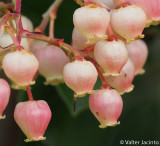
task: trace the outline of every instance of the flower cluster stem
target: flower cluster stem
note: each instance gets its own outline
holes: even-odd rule
[[[116,0],[116,2],[119,6],[120,5],[124,3],[126,3],[126,0]]]
[[[21,4],[22,0],[16,0],[16,10],[17,14],[21,14]]]
[[[109,36],[108,41],[114,41],[112,40],[118,41],[117,37],[115,36],[114,35],[111,25],[110,23],[108,26],[108,34]]]
[[[22,34],[24,30],[23,29],[21,18],[21,4],[22,0],[16,0],[16,11],[18,15],[19,13],[19,17],[16,22],[17,30],[17,39],[20,44],[21,40]]]
[[[81,58],[80,52],[75,48],[68,44],[62,41],[64,40],[62,39],[51,38],[44,35],[33,33],[28,32],[24,32],[23,35],[23,37],[34,39],[43,41],[57,46],[61,48],[66,52],[72,53],[71,52],[75,55],[74,56],[78,58],[79,57]]]
[[[44,32],[45,29],[50,19],[51,14],[54,15],[55,15],[56,18],[56,13],[56,12],[58,8],[61,4],[63,1],[64,0],[57,0],[53,2],[53,3],[46,12],[42,15],[43,19],[41,23],[35,30],[37,32]],[[51,16],[51,20],[52,18],[54,21],[55,18],[53,19]],[[54,14],[52,14],[53,12]]]
[[[99,68],[99,66],[96,62],[95,60],[90,57],[85,57],[85,59],[91,62],[92,62],[96,69],[101,80],[102,84],[102,88],[108,89],[112,89],[111,88],[107,83],[103,75],[102,74],[102,73]]]
[[[114,36],[110,23],[108,26],[108,35],[110,36]]]
[[[33,101],[34,100],[33,97],[29,84],[26,88],[28,96],[30,101]]]
[[[15,46],[18,47],[20,45],[18,41],[17,40],[17,39],[14,35],[11,29],[9,28],[11,27],[7,27],[6,30],[7,32],[10,36],[13,41]]]
[[[54,20],[52,19],[50,19],[50,25],[49,32],[49,36],[52,38],[54,38]]]

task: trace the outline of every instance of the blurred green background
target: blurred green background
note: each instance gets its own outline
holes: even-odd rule
[[[134,80],[135,89],[131,93],[123,95],[124,106],[122,114],[119,119],[121,124],[115,127],[109,127],[105,129],[101,129],[98,127],[99,123],[88,109],[88,97],[77,100],[77,110],[74,114],[73,110],[73,93],[64,84],[56,87],[48,86],[43,85],[44,78],[38,77],[36,85],[32,86],[33,95],[35,99],[42,99],[47,101],[53,113],[51,121],[45,135],[48,139],[46,141],[30,143],[25,143],[24,140],[26,138],[14,121],[13,114],[16,103],[19,101],[27,100],[27,96],[25,92],[22,91],[18,92],[13,90],[9,105],[5,111],[7,118],[0,121],[0,146],[120,146],[120,140],[156,140],[160,142],[160,27],[156,26],[145,30],[144,33],[146,35],[145,40],[149,48],[149,55],[146,66],[145,64],[146,73],[141,76],[137,76]],[[74,10],[79,7],[72,0],[64,0],[58,11],[58,14],[55,25],[55,37],[60,38],[64,38],[64,42],[70,43],[73,26],[72,18]],[[35,27],[38,26],[42,18],[41,16],[47,9],[53,1],[51,0],[22,0],[22,14],[30,18],[33,22]],[[4,73],[0,72],[0,77],[2,77]],[[95,86],[98,87],[100,82]]]

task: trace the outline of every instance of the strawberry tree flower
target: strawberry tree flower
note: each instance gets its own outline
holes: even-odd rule
[[[0,79],[0,119],[3,119],[7,116],[3,115],[5,116],[2,115],[5,109],[8,104],[10,96],[10,94],[11,90],[9,85],[8,82],[1,78]]]
[[[98,74],[96,69],[93,64],[89,61],[83,59],[81,60],[75,60],[72,62],[65,65],[64,68],[63,72],[64,80],[67,86],[73,90],[75,94],[73,95],[76,97],[82,97],[86,95],[87,93],[90,94],[94,93],[93,88],[97,80],[97,78]]]
[[[45,84],[58,85],[56,84],[62,83],[64,82],[63,75],[63,69],[66,64],[69,63],[69,59],[66,55],[59,47],[53,45],[49,45],[45,47],[45,48],[38,51],[37,50],[36,56],[39,62],[39,73],[45,77],[46,79],[46,80]]]
[[[101,39],[105,39],[107,38],[106,34],[108,23],[109,25],[110,18],[109,14],[106,9],[96,5],[91,4],[93,5],[89,5],[79,8],[74,12],[73,17],[73,22],[75,27],[88,41],[88,43],[92,43],[97,42],[97,40]]]
[[[113,89],[101,89],[99,90],[95,90],[97,91],[93,94],[89,96],[89,107],[91,111],[96,118],[100,123],[99,127],[101,128],[105,128],[109,126],[116,126],[116,125],[121,123],[117,121],[118,119],[121,114],[123,106],[123,102],[121,97],[117,91]]]
[[[41,140],[45,140],[47,138],[43,137],[43,136],[48,126],[49,122],[51,118],[51,111],[48,105],[45,101],[41,100],[35,101],[37,100],[35,100],[31,101],[21,102],[17,104],[14,113],[14,118],[16,122],[23,132],[27,137],[28,138],[24,141],[26,142],[37,141]]]
[[[130,3],[136,5],[140,7],[145,11],[147,18],[147,22],[146,27],[149,27],[151,25],[155,25],[159,24],[160,20],[160,10],[159,8],[160,4],[160,0],[153,0],[155,1],[151,0],[128,0]]]
[[[3,63],[2,63],[4,71],[7,76],[8,77],[14,82],[15,82],[17,86],[21,88],[25,88],[26,86],[31,85],[35,83],[33,80],[35,75],[38,70],[39,65],[38,61],[34,55],[29,51],[25,50],[17,50],[6,54],[3,59]]]
[[[43,100],[34,100],[29,86],[34,84],[37,75],[40,74],[46,78],[46,84],[56,85],[64,80],[65,84],[74,92],[74,104],[77,97],[83,97],[87,94],[91,94],[89,97],[89,108],[100,124],[99,128],[103,128],[119,124],[118,119],[122,113],[123,103],[120,93],[121,94],[131,91],[133,88],[132,82],[135,75],[141,73],[147,58],[148,52],[146,44],[142,41],[137,39],[144,37],[142,34],[144,28],[149,20],[153,24],[159,22],[159,11],[153,3],[146,9],[146,3],[142,7],[143,0],[139,4],[139,0],[130,0],[131,4],[124,0],[110,0],[106,1],[102,0],[74,0],[82,6],[74,11],[73,17],[74,29],[72,35],[72,46],[64,42],[63,39],[54,38],[54,24],[57,14],[57,10],[63,0],[56,0],[43,15],[43,20],[33,33],[33,24],[29,19],[21,15],[21,0],[14,0],[13,8],[8,6],[3,2],[0,6],[0,13],[2,8],[4,9],[0,21],[0,48],[0,68],[2,66],[5,73],[17,89],[23,89],[27,92],[29,101],[20,102],[15,106],[14,117],[16,122],[27,138],[25,142],[45,140],[44,134],[50,121],[52,115],[48,104]],[[10,94],[10,88],[4,79],[0,79],[0,119],[4,118],[3,113],[8,103]],[[101,81],[101,86],[98,90],[94,88],[98,75]],[[49,22],[49,36],[43,35]],[[154,7],[153,13],[148,13]],[[146,0],[148,5],[150,2]],[[134,3],[138,5],[130,5]],[[158,3],[160,1],[154,0]]]
[[[116,76],[120,75],[120,73],[123,67],[126,63],[128,58],[128,53],[125,44],[120,40],[107,41],[101,40],[96,43],[94,50],[94,56],[99,65],[101,66],[104,71],[103,75],[106,76],[113,75],[111,76]]]
[[[125,7],[121,7],[119,8],[114,10],[111,15],[111,25],[114,31],[119,34],[119,35],[127,40],[127,42],[130,42],[136,39],[143,38],[142,31],[144,30],[146,23],[147,20],[145,12],[139,7],[135,5],[129,5]]]

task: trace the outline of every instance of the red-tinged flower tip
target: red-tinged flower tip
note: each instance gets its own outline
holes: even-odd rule
[[[101,39],[106,39],[107,36],[106,35],[107,28],[110,20],[110,16],[106,9],[98,6],[96,5],[89,5],[76,9],[73,15],[73,22],[75,27],[88,41],[88,43],[94,43]]]
[[[39,62],[39,73],[45,77],[46,79],[46,80],[45,84],[58,85],[56,84],[62,83],[64,82],[63,75],[63,69],[66,64],[69,63],[70,60],[69,59],[61,48],[58,47],[53,45],[49,45],[45,48],[40,50],[36,53],[36,56]]]
[[[125,92],[128,93],[132,91],[134,87],[132,84],[133,78],[134,80],[135,72],[135,68],[133,63],[129,58],[127,62],[124,66],[121,71],[121,75],[116,77],[114,76],[110,76],[106,77],[106,80],[109,85],[117,90],[121,95],[125,93]]]
[[[101,66],[104,71],[103,75],[106,76],[113,75],[111,76],[116,76],[120,75],[120,72],[123,67],[126,63],[128,59],[128,55],[127,50],[125,44],[121,41],[120,40],[116,41],[115,40],[111,41],[107,41],[101,40],[96,43],[94,50],[94,56],[99,65]]]
[[[132,4],[133,4],[137,5],[142,8],[145,12],[147,16],[147,26],[150,26],[152,23],[152,25],[159,24],[160,20],[160,6],[159,8],[160,4],[160,0],[127,0]]]
[[[146,20],[146,15],[144,11],[139,7],[135,5],[129,5],[131,6],[123,7],[122,7],[113,11],[111,15],[111,23],[112,27],[117,34],[118,34],[127,40],[127,42],[130,42],[134,40],[139,38],[143,38],[144,36],[143,37],[142,33],[145,27],[147,19]]]
[[[94,94],[90,95],[89,100],[89,107],[91,111],[96,118],[100,123],[100,128],[105,128],[109,126],[116,126],[116,125],[121,123],[116,121],[118,120],[118,119],[121,114],[123,106],[123,102],[121,97],[117,91],[113,89],[100,89],[102,90],[97,90]]]
[[[51,118],[51,111],[47,103],[48,102],[46,102],[42,100],[38,100],[36,101],[35,100],[31,101],[21,102],[17,104],[14,113],[14,118],[16,122],[26,136],[28,138],[24,141],[26,142],[37,141],[41,140],[45,140],[47,138],[43,137],[43,136],[47,128]]]
[[[96,69],[93,64],[89,61],[83,60],[76,60],[72,62],[65,65],[63,72],[64,80],[67,86],[72,89],[75,93],[74,97],[82,97],[86,95],[88,92],[88,94],[92,94],[94,92],[93,89],[94,86],[97,80],[97,78],[98,74]]]
[[[131,59],[135,67],[135,72],[136,76],[138,74],[142,74],[146,71],[143,68],[146,62],[148,55],[148,48],[146,44],[143,40],[138,40],[134,41],[131,43],[127,45],[125,46],[127,46],[129,58]]]
[[[33,54],[37,54],[35,53],[40,50],[45,48],[46,46],[47,48],[48,43],[42,41],[36,40],[32,40],[30,47],[30,50]]]
[[[3,119],[7,116],[3,115],[5,116],[1,115],[3,114],[3,112],[8,104],[10,96],[11,90],[9,84],[8,84],[6,80],[5,82],[5,80],[0,78],[0,119]]]
[[[26,50],[16,50],[16,51],[8,53],[4,56],[3,61],[3,67],[4,71],[8,78],[9,78],[18,85],[17,86],[17,87],[22,88],[24,88],[29,85],[34,84],[33,77],[34,79],[34,76],[38,70],[39,63],[35,56],[30,52]]]

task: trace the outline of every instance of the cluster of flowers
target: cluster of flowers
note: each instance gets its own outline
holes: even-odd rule
[[[0,66],[4,71],[6,75],[11,81],[12,85],[11,86],[16,89],[26,89],[29,97],[29,101],[22,102],[18,103],[15,109],[14,116],[15,120],[24,133],[27,137],[27,142],[30,141],[45,140],[43,136],[51,118],[51,111],[47,103],[42,100],[35,101],[33,99],[29,85],[33,85],[35,82],[34,80],[39,72],[46,80],[45,84],[56,85],[65,82],[66,85],[74,91],[74,98],[83,97],[87,94],[91,94],[89,97],[89,107],[91,111],[100,123],[100,128],[104,128],[108,126],[114,126],[120,123],[117,121],[122,111],[123,106],[123,102],[120,95],[133,90],[132,82],[135,76],[135,75],[144,73],[143,67],[146,61],[148,54],[148,49],[144,41],[140,39],[144,37],[142,33],[145,27],[152,25],[158,24],[160,20],[160,10],[158,7],[160,3],[160,0],[125,0],[127,1],[113,0],[77,0],[76,2],[82,6],[73,13],[73,22],[75,27],[72,34],[72,46],[64,43],[60,40],[53,38],[53,32],[50,32],[50,37],[45,36],[32,33],[34,31],[32,23],[29,19],[24,16],[20,17],[16,21],[17,14],[12,14],[15,16],[8,19],[6,18],[13,13],[6,12],[0,20],[0,47]],[[10,86],[4,79],[0,79],[0,119],[6,118],[2,114],[8,103],[10,94]],[[97,80],[98,74],[102,82],[102,85],[100,89],[94,91],[93,89]],[[53,31],[53,22],[51,19],[51,29],[49,30]],[[20,34],[21,30],[21,26],[23,29],[23,34]],[[55,15],[51,15],[52,19],[55,19]],[[27,37],[29,38],[21,38],[21,36]],[[18,2],[16,2],[16,6],[18,7]],[[7,19],[6,23],[3,22]]]

